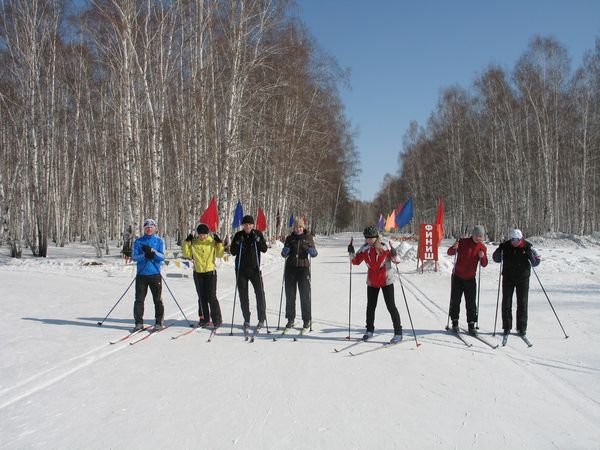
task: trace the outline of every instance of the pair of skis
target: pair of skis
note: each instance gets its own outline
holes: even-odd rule
[[[163,331],[171,326],[171,324],[169,324],[159,329],[155,329],[152,327],[147,327],[141,331],[146,331],[148,332],[144,335],[143,333],[139,333],[142,335],[141,337],[137,336],[134,340],[130,340],[129,343],[130,345],[134,345],[149,338],[154,335],[159,333]],[[130,334],[136,334],[136,332],[134,332]]]
[[[130,345],[133,345],[147,339],[151,336],[171,326],[171,324],[169,324],[160,329],[155,330],[153,326],[146,326],[141,329],[133,331],[117,339],[109,342],[113,345],[121,342],[128,341]]]
[[[196,327],[186,331],[174,336],[171,336],[172,339],[177,339],[190,334],[194,332],[198,332],[202,330],[203,329],[210,329],[210,333],[207,342],[211,342],[216,335],[217,333],[218,327],[209,327],[211,328],[204,326],[206,327]]]
[[[293,341],[298,341],[301,337],[306,335],[307,334],[311,331],[310,328],[301,328],[299,332],[295,335],[293,337]],[[287,327],[283,329],[283,331],[277,336],[272,338],[274,342],[283,337],[287,335],[288,337],[291,333],[289,332],[292,330],[297,330],[293,328],[287,328]]]
[[[532,347],[533,344],[530,341],[526,336],[518,333],[517,335],[522,339],[527,346],[528,347]],[[509,333],[503,335],[502,344],[503,347],[507,345],[508,337],[509,337]]]
[[[478,333],[471,334],[467,330],[461,329],[459,331],[455,331],[451,329],[447,330],[453,335],[457,337],[465,346],[470,347],[472,346],[472,343],[468,342],[465,338],[463,334],[467,334],[467,335],[476,339],[493,349],[498,348],[499,344],[491,342],[484,338]]]
[[[398,344],[404,341],[403,340],[396,342],[371,342],[375,344],[379,344],[378,346],[365,350],[359,352],[351,351],[349,350],[355,347],[362,343],[370,342],[370,340],[366,340],[362,338],[358,338],[355,342],[339,349],[334,348],[335,353],[341,353],[347,351],[350,356],[357,356],[393,347]]]
[[[261,329],[263,329],[263,327],[256,326],[250,334],[250,327],[244,327],[244,340],[250,343],[256,342],[255,341],[255,337],[259,334]],[[269,334],[272,332],[267,330],[267,334]]]

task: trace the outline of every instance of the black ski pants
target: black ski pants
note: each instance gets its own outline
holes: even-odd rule
[[[243,317],[245,322],[250,322],[250,318],[251,316],[249,304],[248,282],[252,283],[256,299],[258,321],[266,321],[266,304],[263,289],[261,272],[257,269],[253,269],[249,271],[242,269],[236,274],[237,281],[237,285]]]
[[[216,295],[217,279],[217,272],[215,271],[200,273],[195,271],[193,277],[198,297],[199,310],[199,316],[202,321],[208,322],[209,318],[211,318],[214,325],[219,326],[222,322],[222,318],[220,306]]]
[[[374,332],[374,326],[375,312],[378,300],[379,290],[381,289],[387,309],[392,319],[395,334],[401,334],[402,330],[400,316],[397,308],[395,304],[394,293],[394,285],[390,284],[381,288],[371,286],[367,286],[367,299],[366,322],[366,328],[368,332]]]
[[[311,292],[310,267],[286,267],[285,272],[286,311],[286,319],[294,321],[296,316],[296,289],[298,289],[300,296],[301,313],[303,322],[312,320],[311,313]]]
[[[516,326],[517,330],[525,332],[527,328],[528,314],[528,303],[529,277],[527,277],[515,280],[509,277],[504,276],[502,280],[502,310],[503,330],[510,330],[512,327],[513,320],[512,311],[512,301],[513,293],[516,289],[516,301],[517,305],[516,316]]]
[[[153,275],[138,275],[137,274],[135,284],[134,319],[136,324],[143,324],[144,308],[144,304],[148,288],[150,288],[153,298],[155,309],[155,319],[156,323],[162,323],[164,315],[164,305],[161,297],[162,293],[162,279],[160,274],[155,274]]]
[[[453,274],[451,280],[451,292],[450,309],[449,311],[452,322],[458,322],[459,318],[462,295],[464,294],[467,317],[467,322],[477,322],[476,291],[476,280],[475,278],[464,280]]]

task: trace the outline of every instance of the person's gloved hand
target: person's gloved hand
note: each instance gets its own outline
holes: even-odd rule
[[[347,248],[348,253],[354,254],[355,253],[355,249],[353,245],[351,244],[349,244]]]
[[[222,240],[217,233],[214,233],[213,236],[213,240],[218,244],[223,242]]]
[[[309,246],[306,249],[307,253],[312,257],[316,257],[318,253],[315,247]]]
[[[142,250],[144,251],[146,259],[153,259],[155,251],[153,248],[147,245],[142,245]]]
[[[288,247],[284,247],[281,252],[282,257],[284,257],[284,258],[288,256],[290,252],[290,248]]]
[[[190,242],[194,241],[193,240],[193,234],[191,233],[189,233],[185,240],[185,241]]]
[[[397,251],[394,247],[390,245],[390,256],[392,257],[396,257],[398,255]]]

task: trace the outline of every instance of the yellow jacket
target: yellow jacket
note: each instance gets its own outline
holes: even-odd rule
[[[224,247],[223,243],[216,243],[210,234],[203,241],[196,237],[192,242],[186,241],[182,244],[183,257],[189,259],[193,259],[194,263],[194,270],[199,273],[211,272],[215,270],[215,261],[217,257],[222,258],[224,254]]]

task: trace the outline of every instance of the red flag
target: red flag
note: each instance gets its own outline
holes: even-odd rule
[[[440,244],[443,237],[444,213],[444,209],[443,200],[441,197],[435,222],[438,226],[437,225],[438,241]]]
[[[443,225],[444,219],[444,209],[443,200],[441,197],[439,206],[435,223]]]
[[[256,222],[256,227],[255,225],[256,230],[263,232],[266,230],[267,226],[266,218],[261,208],[259,206],[258,210]]]
[[[208,227],[211,232],[216,232],[218,228],[218,215],[216,203],[214,197],[212,197],[208,207],[204,213],[200,217],[200,222],[205,223]]]

